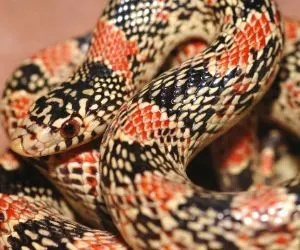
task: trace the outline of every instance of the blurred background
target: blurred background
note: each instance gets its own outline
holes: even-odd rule
[[[95,23],[97,18],[106,2],[106,0],[89,0],[85,1],[63,0],[0,0],[0,63],[1,67],[0,72],[0,93],[1,95],[5,81],[14,68],[25,58],[42,48],[75,35],[81,34],[91,29]],[[300,0],[277,0],[283,13],[287,16],[300,19]],[[0,128],[0,153],[2,153],[7,144],[6,138],[4,132]]]

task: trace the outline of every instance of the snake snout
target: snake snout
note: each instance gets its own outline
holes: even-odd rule
[[[29,157],[33,157],[41,154],[45,147],[43,143],[42,143],[37,140],[33,140],[26,137],[31,137],[30,135],[26,135],[12,140],[10,146],[11,149],[15,152],[21,155]]]
[[[24,151],[22,146],[21,139],[19,138],[12,140],[10,144],[10,148],[15,152],[19,154],[24,155],[23,153]]]
[[[48,129],[44,129],[38,125],[34,123],[27,127],[19,125],[19,127],[15,130],[11,136],[11,142],[10,146],[12,150],[21,155],[31,157],[41,156],[49,142],[52,143],[51,135]]]

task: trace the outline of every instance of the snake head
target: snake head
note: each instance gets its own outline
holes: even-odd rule
[[[67,149],[73,148],[89,141],[93,139],[99,129],[103,129],[97,116],[84,103],[84,99],[80,100],[65,93],[66,88],[58,88],[46,95],[40,98],[33,104],[28,112],[27,116],[23,119],[18,120],[16,127],[11,135],[11,149],[19,154],[30,157],[38,157],[61,152]],[[57,98],[59,94],[61,98]]]
[[[116,77],[112,80],[113,74],[104,64],[89,63],[88,66],[84,64],[72,78],[52,90],[35,101],[24,118],[19,120],[11,137],[11,149],[20,154],[26,156],[36,157],[59,153],[86,143],[102,135],[107,125],[118,110],[121,105],[128,96],[125,88],[116,88],[121,84],[122,78]],[[111,84],[113,80],[115,84]]]

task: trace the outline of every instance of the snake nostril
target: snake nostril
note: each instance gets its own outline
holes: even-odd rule
[[[37,134],[33,134],[30,136],[30,140],[35,140],[37,138],[36,135]]]

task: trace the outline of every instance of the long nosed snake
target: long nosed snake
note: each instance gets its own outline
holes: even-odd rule
[[[39,156],[60,152],[91,140],[106,131],[100,147],[99,187],[107,210],[124,239],[134,249],[271,249],[275,246],[279,249],[296,249],[299,243],[299,176],[280,187],[259,187],[248,192],[235,194],[224,194],[209,192],[191,184],[186,177],[185,168],[192,157],[206,145],[241,119],[262,96],[269,87],[277,71],[282,52],[283,40],[279,16],[273,1],[127,1],[111,1],[96,26],[87,59],[70,80],[38,99],[27,114],[15,123],[11,137],[13,150],[26,156]],[[200,35],[212,43],[202,54],[159,76],[143,87],[158,70],[164,57],[180,40]],[[76,235],[71,235],[63,247],[79,247],[93,240],[94,246],[101,244],[100,233],[82,227]],[[43,206],[27,204],[38,214],[42,207],[47,215],[48,210]],[[49,235],[44,235],[47,239],[45,244],[54,244]],[[2,198],[6,204],[14,203],[8,198]],[[43,244],[42,238],[37,234],[38,244]],[[72,228],[62,221],[61,227]],[[37,217],[36,215],[26,217],[25,221]],[[30,224],[37,228],[38,220]],[[23,76],[21,71],[16,76]],[[30,232],[26,225],[21,225]]]

